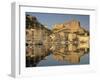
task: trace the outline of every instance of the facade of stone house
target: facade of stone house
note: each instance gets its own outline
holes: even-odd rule
[[[67,22],[66,22],[62,24],[57,24],[53,26],[52,30],[51,30],[47,28],[42,24],[39,22],[38,22],[37,18],[32,16],[26,15],[26,58],[33,61],[33,63],[37,62],[37,63],[46,56],[50,54],[47,53],[51,50],[54,55],[54,57],[58,60],[68,60],[72,63],[78,63],[80,59],[80,58],[83,54],[88,52],[89,44],[89,32],[82,28],[79,21],[75,20],[74,20]],[[35,65],[37,64],[32,64]]]
[[[86,36],[88,40],[89,34],[88,35],[89,32],[82,28],[79,21],[75,20],[74,20],[61,24],[55,24],[52,31],[54,32],[51,34],[51,38],[53,42],[53,43],[58,42],[58,43],[61,42],[66,42],[64,43],[69,42],[78,41],[82,39],[80,38],[84,38],[85,40]]]
[[[50,40],[49,37],[49,36],[51,32],[51,31],[42,24],[39,22],[38,22],[37,18],[29,15],[26,15],[26,52],[27,56],[34,55],[34,45],[43,45],[45,42],[45,44],[51,41],[48,40]]]

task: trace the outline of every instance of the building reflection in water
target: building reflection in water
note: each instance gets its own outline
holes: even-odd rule
[[[33,45],[32,50],[34,50],[30,52],[32,52],[30,56],[30,54],[26,54],[26,67],[33,67],[38,66],[38,64],[42,61],[48,60],[46,59],[48,59],[47,57],[51,55],[54,61],[55,59],[59,64],[57,65],[61,65],[60,64],[59,62],[63,61],[65,62],[64,64],[70,63],[71,64],[80,64],[80,60],[83,55],[84,57],[84,55],[89,53],[89,45],[86,44],[88,43],[73,44],[69,43],[71,44],[54,44],[51,46],[47,45],[49,44],[43,45]],[[46,66],[48,66],[50,63],[52,66],[56,66],[56,64],[52,64],[52,62],[47,62]],[[43,61],[43,65],[41,62],[42,66],[43,66],[44,62]]]
[[[83,64],[82,62],[84,62],[84,64],[87,64],[89,63],[89,55],[88,57],[86,56],[85,55],[89,53],[89,31],[85,29],[82,27],[81,26],[79,21],[75,20],[70,21],[66,23],[60,24],[55,24],[51,30],[49,29],[45,26],[40,23],[37,19],[38,18],[28,15],[26,15],[26,67],[44,66],[49,66],[64,65],[79,64]],[[82,59],[83,56],[87,57]]]

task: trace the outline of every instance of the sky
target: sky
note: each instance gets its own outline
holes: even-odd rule
[[[66,22],[70,20],[76,20],[80,21],[81,27],[83,27],[88,30],[89,30],[89,22],[90,18],[89,15],[85,15],[73,14],[65,14],[51,13],[42,13],[30,12],[26,12],[26,14],[33,16],[35,16],[40,23],[46,26],[48,26],[49,29],[52,29],[53,25],[54,25],[58,23],[62,23]]]

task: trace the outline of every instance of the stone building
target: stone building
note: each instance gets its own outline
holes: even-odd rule
[[[36,17],[28,15],[26,15],[26,64],[27,64],[26,66],[32,62],[32,65],[35,66],[36,66],[39,61],[45,58],[45,56],[49,55],[50,51],[52,52],[54,58],[58,60],[66,60],[72,63],[79,63],[80,57],[86,53],[88,52],[89,48],[89,31],[88,31],[85,29],[81,27],[80,22],[76,20],[71,20],[73,21],[66,22],[62,24],[57,24],[53,26],[52,30],[49,29],[39,22]]]
[[[85,30],[85,29],[81,27],[80,22],[76,20],[73,20],[62,24],[58,24],[54,25],[52,30],[53,32],[50,37],[51,37],[53,43],[60,43],[58,42],[63,43],[65,43],[74,42],[72,41],[76,42],[80,40],[82,39],[80,38],[86,38],[87,36],[87,40],[89,36],[89,32]]]
[[[47,28],[36,19],[38,18],[28,15],[26,15],[26,55],[29,56],[33,55],[34,53],[34,47],[33,49],[34,45],[39,45],[48,44],[49,41],[50,43],[49,39],[50,41],[49,36],[51,34],[51,30],[50,30]]]
[[[87,53],[89,52],[89,31],[88,31],[82,27],[81,26],[79,21],[73,20],[62,24],[58,24],[54,25],[53,29],[52,30],[53,33],[50,35],[52,42],[52,47],[50,48],[53,52],[53,58],[60,61],[69,61],[71,63],[79,63],[80,61],[81,56],[82,56]]]
[[[32,16],[26,15],[26,42],[28,38],[29,39],[32,40],[30,41],[34,40],[34,44],[40,44],[47,40],[50,40],[48,39],[51,32],[51,31],[39,22],[38,22],[36,18]],[[28,36],[28,37],[27,38],[27,36]]]

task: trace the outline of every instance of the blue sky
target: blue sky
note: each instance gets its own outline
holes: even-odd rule
[[[62,14],[48,13],[38,13],[30,12],[26,12],[26,14],[33,16],[35,16],[41,24],[48,26],[48,28],[50,28],[51,29],[54,24],[68,22],[66,21],[72,20],[76,20],[80,21],[81,26],[88,30],[89,30],[89,15],[81,15],[77,14],[79,15],[73,14]]]

